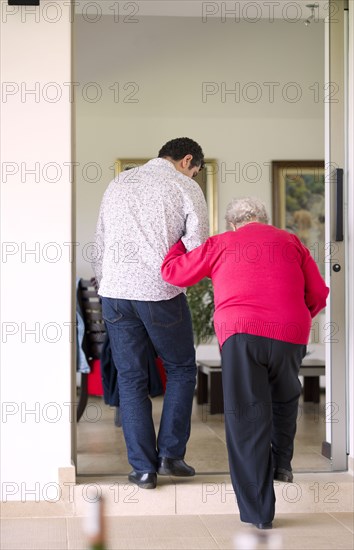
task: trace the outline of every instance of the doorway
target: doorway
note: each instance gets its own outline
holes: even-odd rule
[[[291,15],[281,19],[254,19],[249,12],[247,18],[198,16],[180,12],[172,16],[158,14],[142,15],[127,8],[126,12],[95,15],[83,12],[76,14],[75,29],[75,44],[77,95],[76,141],[79,166],[77,186],[77,240],[82,243],[77,265],[77,276],[85,278],[92,277],[87,245],[92,241],[101,197],[114,172],[116,161],[120,159],[152,158],[163,143],[174,137],[188,135],[201,144],[207,157],[217,160],[218,231],[225,231],[223,222],[226,205],[232,197],[250,194],[259,196],[271,210],[272,185],[271,162],[283,159],[325,159],[325,100],[317,94],[325,88],[325,22],[318,18],[306,27],[303,18],[293,22]],[[319,403],[302,401],[299,408],[298,429],[293,467],[295,471],[329,471],[334,467],[324,444],[334,442],[328,430],[328,393],[334,380],[328,375],[321,377],[321,397]],[[78,428],[78,473],[101,474],[104,461],[115,472],[127,471],[124,443],[114,424],[114,411],[102,407],[102,422],[80,421]],[[195,427],[190,444],[193,464],[198,468],[198,448],[210,445],[215,461],[199,464],[199,471],[210,472],[227,472],[226,450],[222,415],[210,415],[207,408],[195,405],[194,414]],[[322,318],[316,321],[323,332],[330,320]],[[161,399],[154,401],[157,422]],[[92,403],[100,404],[99,398],[92,397]],[[85,459],[89,465],[84,472]]]

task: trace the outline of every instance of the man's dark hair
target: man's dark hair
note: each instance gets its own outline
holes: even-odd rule
[[[158,154],[159,158],[169,157],[176,161],[183,159],[187,155],[192,154],[191,167],[198,166],[204,167],[204,154],[199,144],[189,138],[184,137],[182,138],[178,138],[171,140],[164,145],[160,150]]]

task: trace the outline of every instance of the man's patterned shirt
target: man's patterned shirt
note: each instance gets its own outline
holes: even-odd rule
[[[96,255],[93,266],[99,285],[99,295],[106,297],[147,301],[169,300],[185,290],[163,281],[160,270],[162,262],[170,247],[181,238],[187,250],[192,250],[204,242],[209,237],[207,206],[202,190],[196,182],[178,171],[170,161],[162,158],[155,158],[143,165],[123,172],[110,183],[102,199],[96,232]]]

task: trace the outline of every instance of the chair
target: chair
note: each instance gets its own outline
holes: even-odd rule
[[[81,311],[85,327],[85,331],[83,343],[83,348],[88,362],[92,365],[100,359],[102,349],[106,336],[106,328],[102,316],[102,309],[100,300],[92,280],[80,279],[78,284],[77,293],[77,298]],[[77,421],[79,421],[86,407],[89,393],[89,377],[92,374],[81,373],[81,388],[77,410]],[[100,370],[96,368],[95,377],[100,376]]]

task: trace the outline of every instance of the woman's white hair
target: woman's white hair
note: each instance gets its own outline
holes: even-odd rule
[[[234,199],[228,204],[225,217],[227,224],[232,224],[237,227],[241,226],[254,221],[267,224],[269,223],[269,218],[264,204],[258,199],[254,197],[245,197],[243,198]]]

